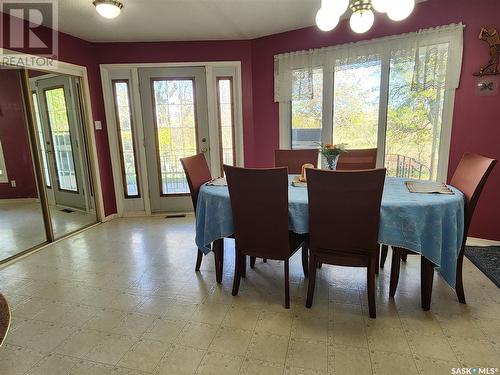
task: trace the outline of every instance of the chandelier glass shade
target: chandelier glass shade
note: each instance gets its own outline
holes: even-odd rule
[[[319,29],[323,31],[328,31],[332,30],[336,27],[344,13],[350,8],[352,12],[349,23],[352,30],[357,33],[362,33],[366,32],[372,27],[375,17],[374,11],[381,13],[386,13],[389,18],[394,21],[401,21],[408,17],[412,12],[415,6],[415,0],[322,0],[321,6],[316,15],[316,23]]]

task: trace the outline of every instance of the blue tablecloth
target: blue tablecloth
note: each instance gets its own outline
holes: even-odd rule
[[[461,192],[453,188],[455,195],[409,193],[404,183],[405,179],[386,177],[382,201],[379,234],[379,243],[410,249],[421,254],[438,266],[439,271],[447,282],[453,287],[455,287],[456,265],[463,238],[464,224],[464,198]],[[217,239],[227,237],[234,233],[234,228],[228,189],[224,186],[208,186],[204,185],[201,189],[198,198],[196,220],[196,245],[207,254],[210,250],[210,244]],[[289,229],[297,233],[308,233],[309,228],[307,188],[301,187],[293,187],[290,183],[289,188]]]

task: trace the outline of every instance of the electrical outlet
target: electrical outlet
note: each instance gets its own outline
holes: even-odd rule
[[[98,130],[102,130],[102,125],[101,121],[95,121],[95,129]]]
[[[11,187],[15,187],[14,188],[18,185],[16,185],[16,181],[15,180],[11,180],[10,183],[11,183]]]

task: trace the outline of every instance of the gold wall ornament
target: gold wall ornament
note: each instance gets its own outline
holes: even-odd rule
[[[495,28],[491,27],[482,27],[479,35],[479,39],[488,43],[490,50],[490,59],[487,64],[483,67],[477,72],[472,75],[476,76],[495,75],[500,74],[499,66],[500,58],[500,36],[498,32]]]

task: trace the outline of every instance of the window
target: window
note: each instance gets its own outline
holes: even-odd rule
[[[234,117],[233,81],[231,77],[217,77],[217,92],[218,120],[220,144],[221,170],[223,164],[230,165],[235,165],[235,150]]]
[[[424,47],[410,53],[402,53],[392,56],[390,66],[389,94],[386,137],[385,164],[389,175],[430,180],[436,179],[441,136],[442,114],[444,101],[444,88],[443,75],[446,70],[448,47],[445,43],[428,48]],[[418,82],[419,78],[415,71],[416,63],[425,61],[426,77],[424,82]]]
[[[291,124],[291,145],[292,149],[304,149],[318,147],[318,143],[320,143],[322,138],[322,118],[323,86],[323,71],[320,67],[315,69],[303,69],[294,71],[292,78]]]
[[[190,192],[183,169],[180,163],[180,159],[197,153],[194,93],[194,80],[190,78],[180,79],[159,79],[153,81],[154,107],[154,116],[157,140],[157,156],[160,169],[160,191],[162,196],[173,194],[185,194]]]
[[[1,140],[0,142],[0,183],[8,183],[9,180],[8,179],[5,161],[2,147]]]
[[[45,96],[52,140],[53,153],[55,157],[59,189],[78,193],[78,189],[71,138],[64,88],[60,87],[45,90]]]
[[[48,167],[48,163],[47,159],[46,150],[45,138],[43,134],[42,125],[39,108],[38,98],[36,92],[32,92],[32,97],[34,105],[35,117],[37,130],[40,143],[40,150],[42,158],[42,163],[46,186],[47,188],[51,188],[51,181]]]
[[[348,148],[355,149],[377,148],[378,115],[380,96],[381,63],[379,59],[375,58],[362,63],[356,63],[336,66],[334,71],[333,122],[333,144],[346,143]]]
[[[136,198],[140,197],[136,158],[135,154],[134,139],[130,101],[129,84],[128,80],[112,80],[116,118],[117,128],[121,160],[122,174],[122,178],[125,198]]]
[[[386,165],[388,176],[444,181],[446,177],[450,142],[454,91],[458,86],[460,78],[463,44],[463,25],[459,24],[424,30],[414,33],[313,50],[288,53],[275,56],[275,101],[280,102],[280,147],[303,148],[316,148],[318,142],[346,143],[348,149],[378,148],[378,166]]]

